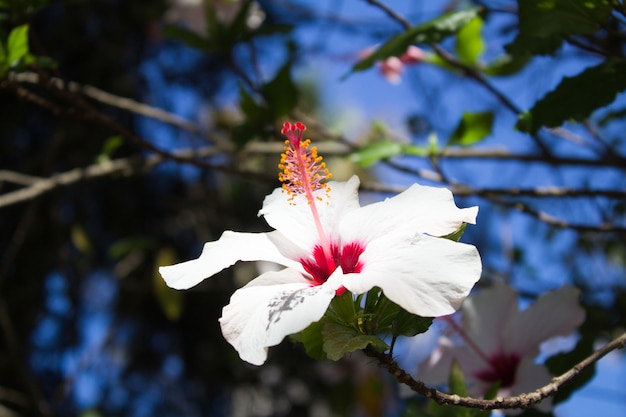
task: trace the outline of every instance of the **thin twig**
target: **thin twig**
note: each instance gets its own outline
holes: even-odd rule
[[[118,173],[125,175],[130,175],[139,172],[144,172],[165,161],[167,159],[160,155],[153,155],[145,158],[139,157],[122,158],[115,160],[102,162],[94,164],[84,168],[76,168],[66,172],[53,175],[47,178],[43,178],[36,182],[26,187],[0,196],[0,208],[5,207],[33,199],[51,191],[60,186],[67,186],[81,181],[94,179]],[[199,158],[212,155],[220,151],[214,147],[201,148],[203,149],[182,151],[176,152],[174,155],[186,158],[193,157]]]
[[[626,344],[626,332],[619,337],[608,343],[558,377],[553,378],[550,383],[531,392],[509,397],[499,397],[493,400],[487,400],[448,394],[427,386],[422,382],[415,379],[401,368],[390,354],[377,351],[370,346],[364,350],[365,354],[378,360],[380,365],[385,368],[401,383],[406,385],[415,392],[433,400],[438,404],[447,405],[454,405],[485,410],[502,409],[524,409],[538,403],[549,396],[553,395],[563,386],[568,383],[584,369],[592,365],[611,351],[624,348]]]

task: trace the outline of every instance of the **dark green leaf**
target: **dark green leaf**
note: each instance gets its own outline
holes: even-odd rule
[[[581,121],[588,117],[593,111],[612,102],[617,94],[626,89],[626,59],[610,59],[594,67],[589,68],[574,77],[565,77],[557,87],[536,103],[531,110],[521,115],[516,126],[520,130],[533,133],[543,126],[556,127],[569,120]]]
[[[388,345],[378,337],[373,335],[363,335],[353,328],[334,323],[326,323],[323,328],[322,332],[324,340],[324,349],[329,359],[336,361],[342,358],[345,354],[366,348],[369,344],[379,351],[384,351],[388,349]]]
[[[175,25],[166,25],[163,30],[164,36],[174,40],[178,40],[186,44],[187,46],[205,51],[206,52],[210,51],[210,41],[193,31],[183,27]]]
[[[567,37],[574,35],[592,34],[600,29],[602,23],[606,22],[611,12],[609,0],[518,0],[519,18],[519,33],[512,43],[506,46],[508,52],[515,55],[536,54],[550,54],[556,51]]]
[[[108,254],[109,257],[114,260],[118,260],[134,251],[149,249],[153,247],[156,241],[152,237],[146,236],[131,236],[131,237],[120,239],[109,247]]]
[[[439,42],[445,38],[456,33],[470,21],[478,15],[479,8],[473,8],[462,11],[451,12],[423,24],[414,27],[390,39],[370,55],[354,65],[351,70],[352,73],[365,70],[371,67],[377,61],[383,60],[389,57],[402,55],[411,44],[418,43],[427,43],[427,44]]]
[[[161,309],[166,317],[171,321],[177,321],[182,313],[183,303],[183,292],[168,287],[157,269],[163,265],[170,265],[176,263],[176,258],[174,250],[169,247],[164,247],[159,250],[156,255],[153,274],[153,291]]]
[[[263,94],[267,101],[271,112],[274,119],[277,119],[291,112],[297,104],[298,100],[298,91],[291,77],[291,64],[288,62],[281,67],[274,78],[263,86]]]
[[[455,50],[458,58],[462,63],[469,65],[474,65],[481,56],[484,51],[484,42],[481,35],[483,24],[482,19],[478,16],[476,16],[460,29],[457,35]]]
[[[323,347],[324,341],[322,332],[324,324],[327,323],[323,320],[321,320],[313,323],[300,333],[299,337],[299,341],[304,345],[306,353],[313,359],[320,360],[327,357]]]
[[[481,141],[491,134],[494,116],[492,112],[471,113],[467,112],[463,114],[463,115],[461,120],[452,134],[448,142],[448,145],[455,145],[468,146]]]
[[[356,329],[357,313],[357,307],[355,304],[352,293],[346,291],[343,295],[334,297],[330,304],[329,308],[326,314],[326,317],[334,322],[348,326],[353,325]]]
[[[422,317],[408,312],[401,308],[395,319],[393,327],[393,336],[404,336],[411,337],[426,332],[432,324],[433,318]]]

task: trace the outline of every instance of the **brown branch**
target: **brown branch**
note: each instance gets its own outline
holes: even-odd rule
[[[33,199],[49,192],[60,186],[67,186],[81,181],[94,179],[118,173],[124,175],[131,175],[140,172],[145,172],[168,159],[160,155],[153,155],[145,158],[139,157],[122,158],[115,160],[102,162],[83,168],[76,168],[66,172],[55,174],[47,178],[42,178],[26,187],[0,196],[0,208],[5,207]],[[186,158],[193,157],[199,158],[212,155],[220,151],[216,148],[212,147],[195,150],[179,151],[174,155]]]
[[[568,383],[584,369],[592,365],[611,351],[624,348],[626,344],[626,332],[620,336],[599,349],[564,373],[552,379],[550,383],[531,392],[509,397],[499,397],[493,400],[487,400],[448,394],[431,387],[414,378],[400,367],[390,354],[379,352],[369,346],[364,350],[365,354],[378,360],[380,365],[386,369],[401,383],[406,385],[415,392],[433,400],[437,403],[443,405],[453,405],[484,410],[503,409],[524,409],[538,403],[549,396],[553,395],[563,386]]]

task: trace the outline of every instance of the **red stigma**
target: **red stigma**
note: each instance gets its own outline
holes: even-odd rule
[[[283,127],[280,132],[287,137],[292,146],[297,147],[300,145],[303,131],[306,130],[306,126],[299,121],[293,124],[289,122],[284,122]]]

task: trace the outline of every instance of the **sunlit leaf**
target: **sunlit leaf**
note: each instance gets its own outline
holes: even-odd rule
[[[456,33],[464,26],[478,15],[480,8],[472,8],[466,10],[453,12],[443,15],[423,24],[414,27],[402,33],[391,38],[370,55],[357,63],[352,67],[351,72],[355,72],[362,71],[371,67],[377,61],[383,60],[391,56],[401,56],[411,44],[418,43],[425,43],[427,44],[439,42],[445,38]]]
[[[567,120],[581,121],[588,117],[594,110],[609,104],[613,101],[618,93],[626,89],[626,59],[610,59],[588,69],[573,77],[565,77],[557,87],[536,103],[531,110],[520,115],[516,128],[526,132],[535,132],[543,126],[552,127],[558,127]]]
[[[381,160],[402,154],[403,145],[395,141],[387,140],[383,140],[381,141],[377,141],[371,144],[362,147],[358,150],[350,155],[351,161],[363,167],[370,167]]]
[[[459,60],[468,65],[474,65],[481,56],[484,51],[485,46],[482,37],[483,20],[478,16],[476,16],[460,29],[457,35],[455,51]]]
[[[166,317],[171,321],[175,321],[179,319],[182,313],[183,301],[183,292],[168,288],[157,269],[161,266],[174,264],[177,260],[174,250],[170,247],[164,247],[157,252],[153,275],[153,291],[161,309]]]
[[[448,145],[454,145],[469,146],[481,141],[490,135],[492,130],[494,116],[492,112],[486,112],[474,113],[466,112],[463,115],[461,120],[452,134],[448,142]]]
[[[485,68],[483,70],[484,73],[491,76],[506,76],[514,74],[518,72],[525,67],[525,66],[531,59],[531,54],[518,54],[514,55],[506,54],[505,55],[498,57]]]
[[[28,37],[29,25],[25,24],[13,29],[10,33],[7,43],[7,62],[9,66],[15,66],[19,61],[27,56],[29,52]]]
[[[353,328],[334,323],[326,323],[323,328],[322,332],[324,339],[324,349],[329,359],[336,361],[342,358],[345,354],[366,348],[368,345],[372,345],[376,350],[381,351],[388,349],[388,345],[382,340],[378,336],[361,334]]]
[[[381,161],[395,156],[404,155],[424,156],[428,154],[428,149],[418,146],[408,144],[404,144],[396,141],[388,140],[381,140],[361,147],[350,155],[351,161],[362,167],[367,168]]]
[[[515,55],[534,54],[550,54],[556,51],[567,37],[574,35],[592,34],[601,28],[602,24],[606,22],[611,12],[611,6],[609,0],[518,0],[519,18],[519,33],[512,43],[506,46],[507,51]]]

